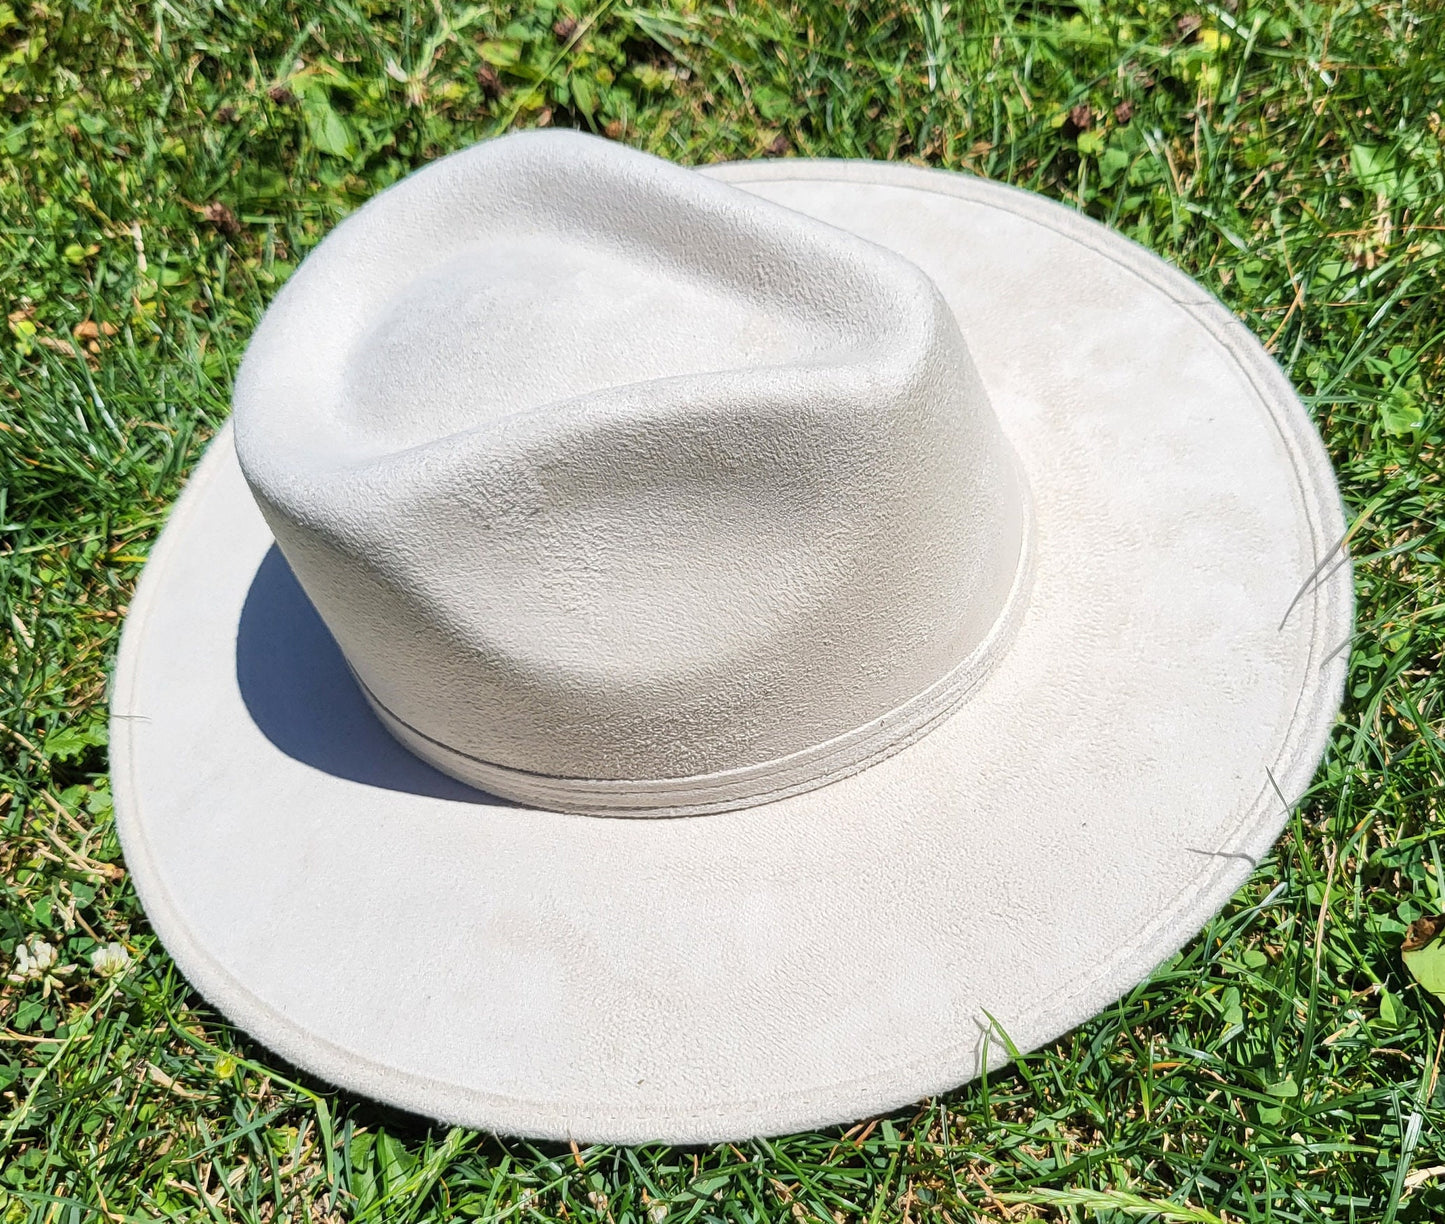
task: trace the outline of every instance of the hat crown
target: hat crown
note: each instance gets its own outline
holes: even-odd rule
[[[585,810],[700,811],[774,798],[856,769],[923,731],[977,679],[1004,631],[1024,572],[1026,496],[953,316],[925,274],[897,255],[689,170],[587,136],[534,132],[485,143],[434,164],[380,195],[335,230],[302,265],[257,328],[234,392],[241,467],[285,555],[384,722],[404,743],[445,770],[506,797]]]

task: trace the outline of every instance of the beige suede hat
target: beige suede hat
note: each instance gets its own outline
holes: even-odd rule
[[[1201,287],[1137,246],[1063,206],[976,178],[895,164],[790,160],[690,170],[580,134],[532,132],[479,145],[414,173],[336,228],[294,274],[256,330],[235,387],[234,422],[215,438],[156,546],[129,614],[114,682],[112,746],[117,819],[128,865],[154,929],[199,992],[271,1050],[329,1082],[434,1118],[510,1133],[588,1141],[714,1141],[847,1122],[948,1089],[1087,1020],[1198,931],[1268,850],[1322,755],[1340,697],[1353,604],[1341,504],[1324,448],[1286,379],[1248,332]]]

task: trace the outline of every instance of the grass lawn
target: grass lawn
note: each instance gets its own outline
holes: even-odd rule
[[[1445,1214],[1445,1088],[1438,1083],[1445,1010],[1406,976],[1398,951],[1405,923],[1441,906],[1445,497],[1440,473],[1445,197],[1445,21],[1436,5],[1272,0],[1100,3],[625,0],[479,4],[154,0],[146,5],[10,0],[0,13],[0,465],[0,980],[45,941],[58,952],[50,973],[0,984],[0,1224],[140,1220],[771,1220],[1425,1221]],[[193,995],[149,931],[119,859],[106,776],[106,681],[127,599],[176,489],[226,412],[232,377],[249,332],[276,288],[338,217],[416,166],[491,133],[548,123],[589,128],[682,162],[793,155],[904,159],[966,170],[1041,191],[1116,227],[1200,278],[1270,347],[1309,403],[1333,455],[1351,511],[1360,611],[1346,706],[1318,780],[1271,857],[1207,931],[1107,1013],[999,1076],[855,1129],[696,1150],[539,1145],[435,1127],[335,1092],[272,1059]]]

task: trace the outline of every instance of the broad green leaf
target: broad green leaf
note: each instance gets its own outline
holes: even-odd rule
[[[586,76],[574,76],[570,81],[572,97],[578,109],[589,117],[596,111],[598,98],[596,87]]]
[[[1415,175],[1408,170],[1402,173],[1392,149],[1377,146],[1357,144],[1351,148],[1351,170],[1364,189],[1382,195],[1389,201],[1414,202],[1420,196],[1420,188]]]
[[[1241,1027],[1245,1024],[1240,991],[1235,987],[1227,987],[1221,996],[1222,1010],[1222,1017],[1227,1028]]]
[[[273,1152],[278,1155],[285,1155],[293,1149],[298,1135],[298,1128],[290,1126],[278,1126],[268,1129],[265,1133],[266,1142]]]
[[[1408,390],[1398,386],[1387,393],[1380,407],[1381,424],[1389,435],[1399,436],[1411,433],[1423,427],[1424,421],[1424,410],[1420,400]]]
[[[25,1032],[39,1019],[44,1015],[44,1006],[43,1001],[31,998],[21,1002],[12,1019],[12,1027],[21,1032]]]
[[[1392,158],[1389,151],[1378,146],[1356,144],[1351,147],[1351,169],[1363,186],[1371,190],[1388,192],[1388,187],[1396,182]]]
[[[312,87],[301,96],[301,106],[311,141],[320,151],[340,158],[349,159],[357,153],[356,139],[350,126],[342,115],[335,110],[330,101],[329,93],[324,89]]]
[[[1387,359],[1391,367],[1398,370],[1407,372],[1415,368],[1418,363],[1418,357],[1403,345],[1392,345],[1387,352]]]
[[[1107,187],[1112,186],[1128,169],[1131,159],[1127,151],[1110,143],[1099,160],[1100,175],[1103,185]]]
[[[1387,990],[1383,990],[1380,995],[1379,1018],[1381,1025],[1392,1030],[1400,1028],[1408,1017],[1408,1010],[1398,997]]]
[[[514,40],[492,40],[483,42],[478,45],[478,53],[485,62],[495,67],[504,68],[512,67],[520,62],[522,55],[522,43]]]
[[[752,88],[752,99],[761,117],[769,122],[775,122],[783,118],[792,108],[791,98],[781,90],[765,85],[759,85]]]
[[[1283,1099],[1290,1099],[1299,1096],[1299,1089],[1292,1074],[1279,1081],[1264,1085],[1264,1091],[1270,1095]]]
[[[657,91],[670,87],[676,79],[675,73],[664,70],[650,63],[642,63],[631,70],[634,77],[645,91]]]
[[[48,734],[43,743],[43,752],[46,757],[55,760],[69,761],[81,757],[89,747],[106,745],[108,741],[106,724],[98,723],[85,727],[66,727]]]
[[[1445,1002],[1445,939],[1440,938],[1445,932],[1445,914],[1419,918],[1408,927],[1401,951],[1405,966],[1418,983],[1426,990]]]

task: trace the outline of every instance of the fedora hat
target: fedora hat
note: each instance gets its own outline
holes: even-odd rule
[[[233,420],[216,435],[154,548],[126,622],[112,697],[113,784],[124,856],[154,930],[198,992],[268,1048],[326,1081],[429,1117],[513,1134],[595,1141],[716,1141],[851,1121],[946,1090],[1087,1020],[1182,946],[1245,880],[1312,779],[1339,705],[1353,605],[1341,503],[1327,456],[1304,408],[1262,346],[1198,284],[1105,227],[1038,196],[959,174],[874,162],[784,160],[688,169],[588,136],[550,131],[506,136],[440,160],[383,192],[329,234],[280,292],[255,331],[235,384]]]

